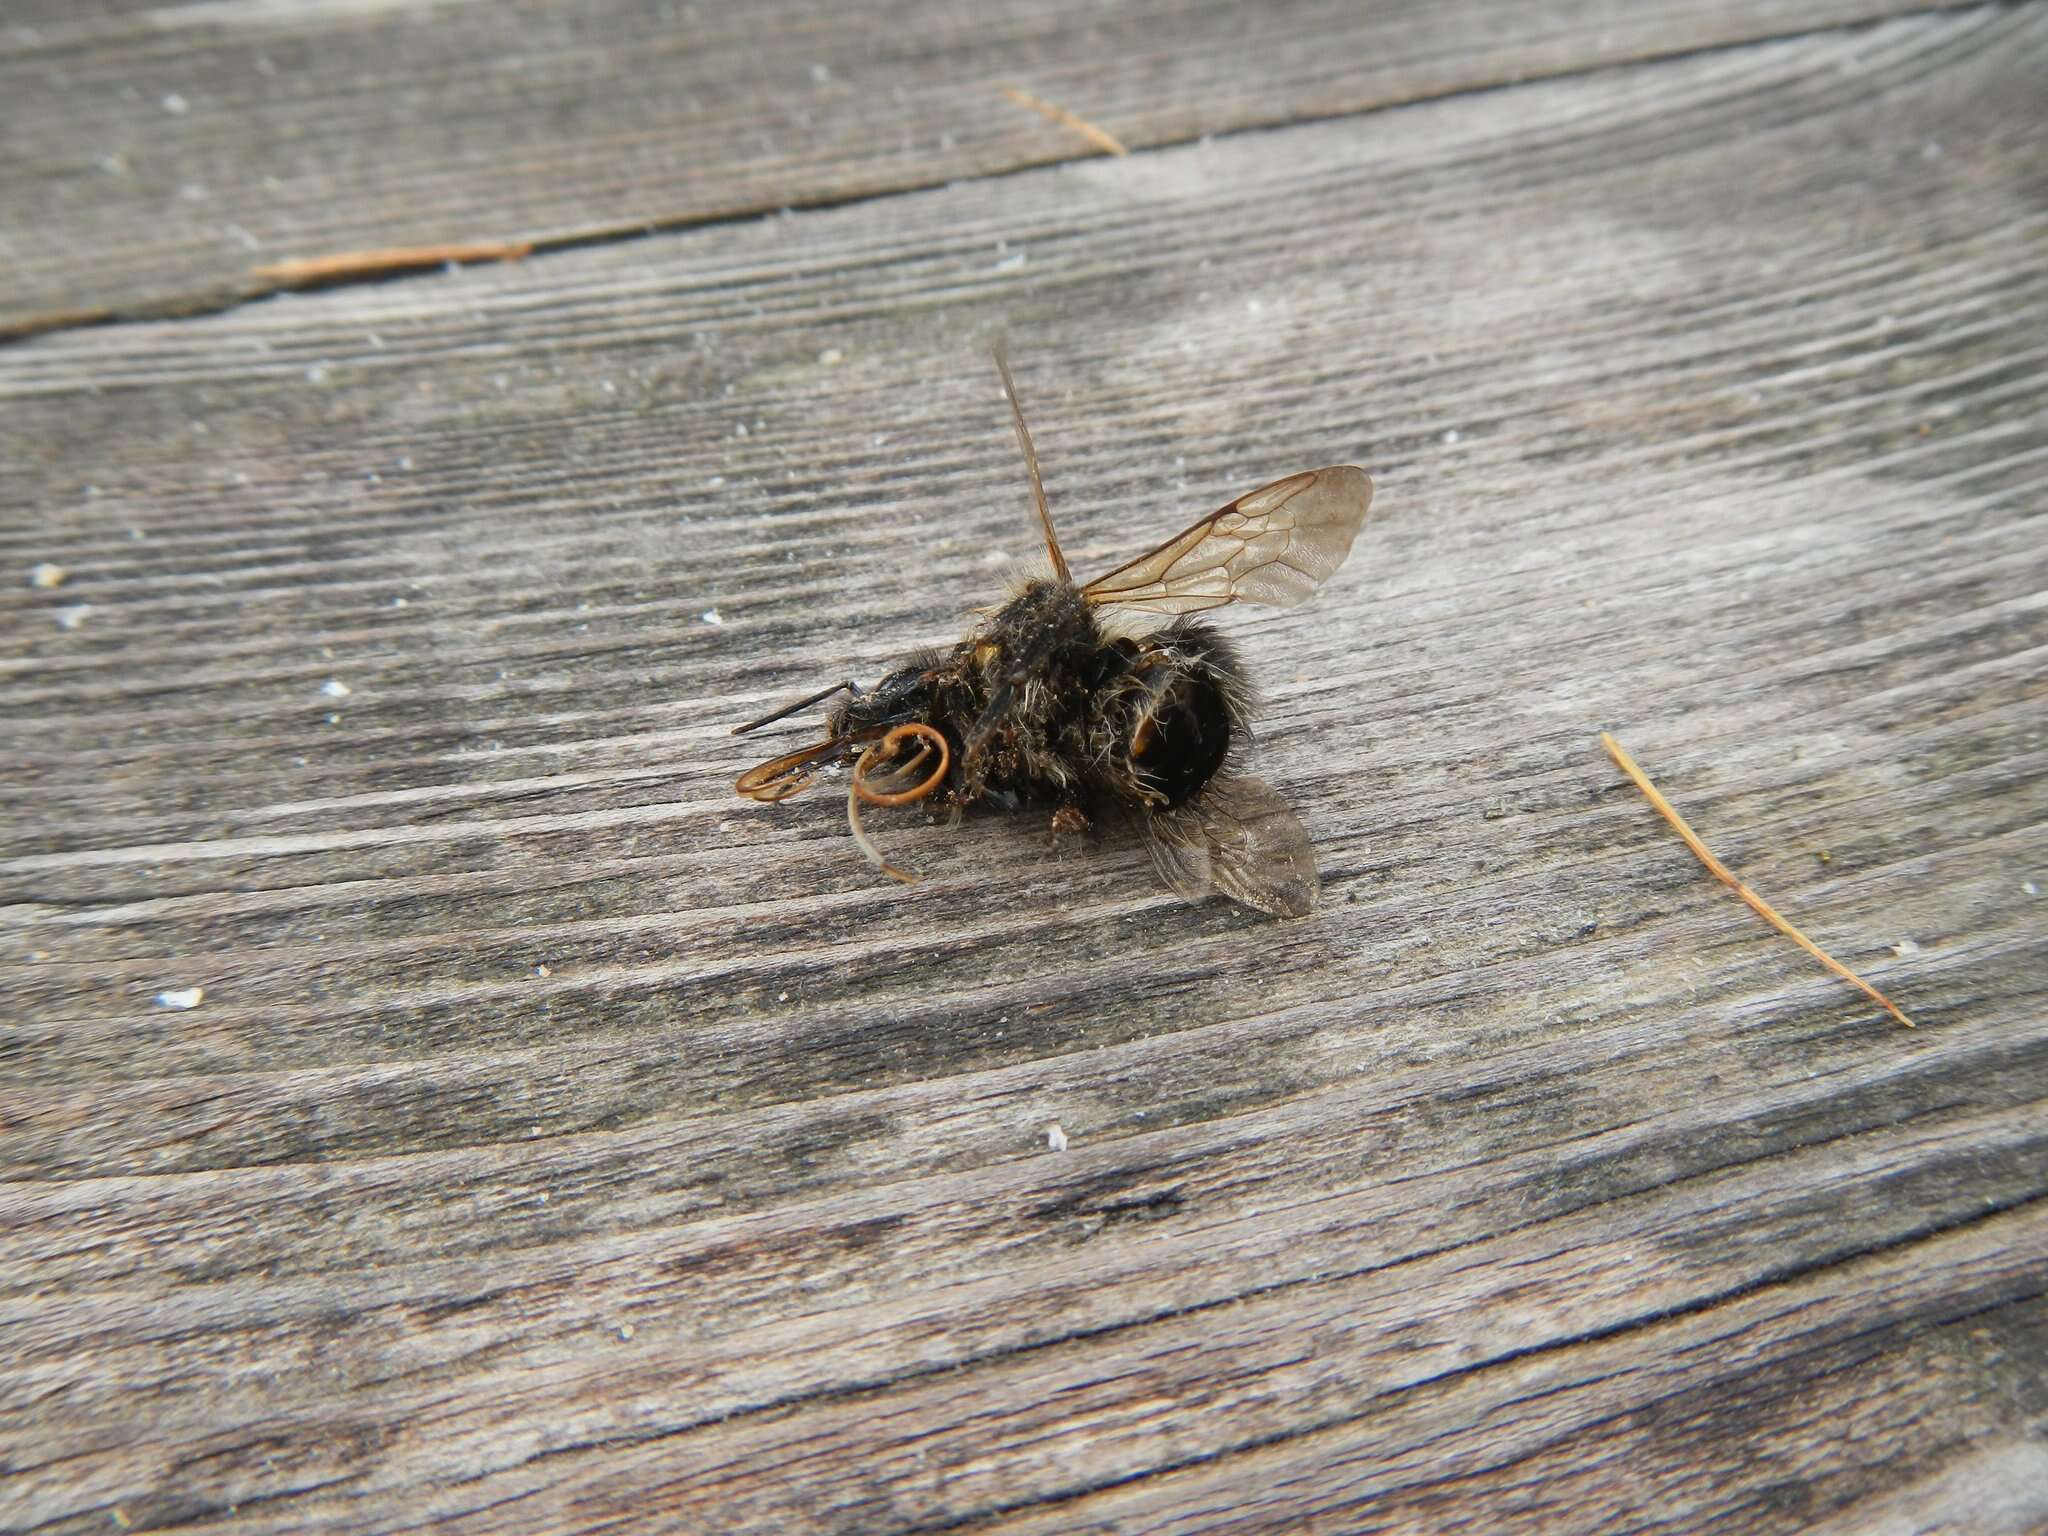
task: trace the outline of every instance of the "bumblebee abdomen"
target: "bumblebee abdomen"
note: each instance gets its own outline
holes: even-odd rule
[[[1120,797],[1155,811],[1185,804],[1223,768],[1236,736],[1250,716],[1251,697],[1235,652],[1221,634],[1204,624],[1183,617],[1138,643],[1128,673],[1113,684],[1101,714],[1104,722],[1119,738],[1111,760],[1118,780],[1112,787]]]
[[[1221,682],[1205,670],[1190,670],[1182,675],[1166,698],[1140,720],[1130,745],[1130,763],[1140,777],[1171,807],[1182,805],[1219,771],[1228,753],[1232,737],[1231,711]]]

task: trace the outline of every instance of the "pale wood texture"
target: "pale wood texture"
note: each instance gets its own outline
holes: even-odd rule
[[[567,246],[784,208],[846,201],[1071,158],[1076,136],[1008,103],[1001,89],[1021,84],[1138,147],[1369,109],[1462,89],[1937,7],[1921,0],[1553,0],[1537,7],[1486,0],[1280,0],[1244,7],[1199,0],[1028,0],[1000,6],[889,0],[857,6],[762,0],[735,6],[630,0],[197,0],[90,6],[72,0],[12,0],[0,49],[0,139],[11,166],[0,252],[0,336],[105,317],[195,312],[277,288],[261,267],[344,252],[491,238]]]
[[[882,24],[903,103],[857,80],[867,19],[709,33],[737,64],[686,121],[613,6],[32,7],[4,40],[9,84],[60,67],[127,123],[176,88],[220,159],[153,134],[148,175],[250,205],[272,155],[309,154],[266,257],[681,219],[695,228],[246,304],[183,206],[81,191],[47,156],[91,151],[62,98],[10,99],[8,304],[43,332],[0,349],[6,820],[0,854],[0,1527],[11,1529],[840,1531],[2022,1531],[2048,1528],[2048,871],[2043,484],[2048,484],[2048,5],[1963,8],[1854,25],[1846,7],[1463,7],[1468,30],[1372,53],[1351,10],[1285,9],[1253,46],[1228,7],[903,15]],[[1086,577],[1277,474],[1355,460],[1381,489],[1353,559],[1309,608],[1226,615],[1269,699],[1251,763],[1301,810],[1324,870],[1324,910],[1299,924],[1166,896],[1129,839],[1051,849],[1042,818],[870,816],[877,838],[927,880],[898,888],[858,859],[830,786],[777,808],[738,801],[731,778],[802,731],[734,742],[730,724],[959,629],[1035,536],[986,338],[1007,334],[1069,557]],[[1922,1024],[1909,1033],[1779,937],[1704,872],[1599,749],[1613,729],[1733,869]],[[761,86],[818,64],[863,128],[797,133]],[[999,75],[1104,125],[1138,152],[1107,160],[983,89]],[[612,103],[640,158],[609,184],[590,170],[616,149],[589,102]],[[206,124],[214,79],[263,129]],[[54,311],[111,306],[163,318],[67,325]]]

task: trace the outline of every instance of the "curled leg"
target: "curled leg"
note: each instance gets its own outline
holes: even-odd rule
[[[830,761],[852,756],[854,747],[882,733],[878,727],[834,737],[767,760],[742,774],[735,783],[736,792],[741,796],[766,803],[778,802],[799,793],[814,782],[820,768]]]
[[[950,745],[942,732],[920,721],[896,726],[862,752],[851,775],[848,792],[848,817],[851,834],[865,856],[881,871],[904,883],[915,883],[917,876],[888,862],[865,833],[860,814],[861,802],[884,806],[901,806],[927,797],[943,783],[951,763]],[[916,750],[906,761],[877,774],[870,771],[879,754],[886,759],[901,749],[906,741],[916,741]],[[920,781],[916,775],[936,747],[938,765]]]

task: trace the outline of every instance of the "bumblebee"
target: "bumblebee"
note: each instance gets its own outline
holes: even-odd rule
[[[775,803],[807,788],[827,764],[850,764],[847,807],[852,836],[873,864],[899,881],[916,877],[886,860],[864,831],[861,806],[1051,808],[1055,834],[1084,831],[1107,814],[1136,820],[1167,887],[1189,900],[1217,891],[1276,917],[1305,916],[1316,904],[1319,882],[1305,828],[1267,784],[1235,771],[1256,699],[1234,646],[1214,626],[1190,616],[1235,602],[1289,607],[1306,599],[1345,559],[1370,505],[1373,483],[1360,467],[1345,465],[1298,473],[1239,497],[1163,544],[1083,586],[1074,583],[1053,529],[1033,447],[1007,360],[998,348],[996,359],[1026,464],[1052,574],[1029,580],[955,647],[909,656],[871,688],[841,682],[735,730],[744,734],[842,693],[827,715],[825,740],[758,764],[737,779],[740,796]]]

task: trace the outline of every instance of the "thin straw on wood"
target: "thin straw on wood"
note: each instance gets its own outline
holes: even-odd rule
[[[1114,156],[1127,156],[1129,151],[1121,142],[1104,130],[1065,110],[1046,102],[1016,87],[1003,87],[1002,94],[1010,100],[1080,134],[1097,147]]]
[[[1815,944],[1719,861],[1613,736],[1603,730],[1600,739],[1610,756],[1675,830],[1709,871],[1730,887],[1768,923],[1803,948],[1831,972],[1855,985],[1908,1029],[1916,1026],[1889,998]]]
[[[532,253],[531,241],[456,243],[382,248],[338,253],[320,257],[296,258],[253,267],[250,275],[262,280],[273,281],[288,287],[330,283],[350,278],[373,277],[446,265],[518,260]]]

